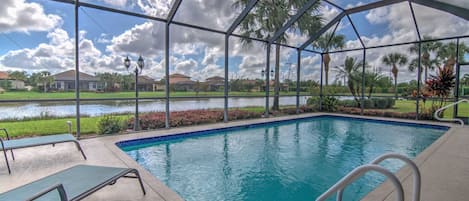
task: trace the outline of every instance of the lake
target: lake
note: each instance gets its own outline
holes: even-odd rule
[[[17,119],[47,116],[54,116],[58,117],[75,116],[75,102],[71,101],[66,101],[62,102],[40,102],[18,103],[2,103],[0,107],[0,120],[11,119]],[[92,116],[99,116],[104,114],[119,113],[133,113],[135,109],[135,105],[134,101],[123,100],[107,101],[83,101],[82,99],[80,110],[81,115]],[[179,111],[201,109],[224,109],[224,98],[198,98],[196,99],[174,99],[170,100],[170,111]],[[235,108],[253,106],[265,106],[265,98],[253,97],[243,97],[241,98],[229,98],[229,108]],[[139,100],[139,112],[161,112],[165,111],[165,100]],[[296,105],[296,97],[280,97],[280,105]],[[300,105],[306,104],[307,96],[300,96]],[[272,106],[273,98],[270,98],[269,104]]]

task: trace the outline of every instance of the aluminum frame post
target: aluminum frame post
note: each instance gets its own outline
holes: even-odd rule
[[[301,59],[301,55],[302,51],[299,49],[297,49],[297,71],[296,88],[296,114],[299,114],[300,96],[300,77]]]
[[[76,113],[76,139],[80,139],[81,124],[80,117],[80,90],[79,83],[80,79],[79,74],[79,26],[79,17],[78,13],[79,5],[79,0],[76,0],[75,3],[75,13],[74,11],[75,17],[75,47],[75,83]]]
[[[169,41],[170,29],[170,25],[168,22],[165,27],[165,126],[166,128],[170,128],[170,100],[169,98],[170,94],[169,90],[170,90],[169,84],[170,86],[169,77],[169,45],[170,47]]]
[[[266,57],[266,67],[265,74],[266,78],[265,79],[266,83],[265,90],[265,95],[266,99],[265,106],[265,117],[268,118],[269,116],[269,108],[270,84],[270,58],[271,44],[269,43],[267,44]]]
[[[456,76],[456,84],[454,94],[454,101],[457,102],[459,101],[459,91],[460,77],[460,73],[459,56],[459,46],[460,42],[459,37],[456,42],[456,65],[455,70]],[[458,104],[455,104],[453,108],[453,118],[457,118],[458,114]]]
[[[175,1],[168,14],[168,16],[166,20],[165,33],[165,128],[170,128],[170,91],[169,84],[170,86],[169,78],[170,80],[169,73],[169,64],[170,60],[169,56],[170,42],[169,44],[170,36],[170,26],[178,10],[180,5],[182,2],[182,0],[175,0]]]
[[[229,35],[225,35],[225,57],[224,76],[224,122],[228,122],[229,121],[228,116],[228,97],[229,93],[228,88],[229,82],[228,84],[229,70],[228,65],[229,65],[228,61],[229,57]]]
[[[364,115],[364,111],[365,107],[364,108],[365,96],[365,76],[366,60],[366,48],[364,48],[363,51],[363,55],[362,77],[362,82],[361,99],[361,115]]]
[[[323,77],[324,65],[323,67],[324,63],[324,53],[321,53],[321,65],[320,70],[321,68],[320,73],[320,92],[319,96],[320,94],[319,105],[319,110],[322,111],[323,94]]]

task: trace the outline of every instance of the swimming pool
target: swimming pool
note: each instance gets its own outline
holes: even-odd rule
[[[160,180],[188,201],[199,201],[226,200],[230,201],[313,200],[355,167],[363,164],[386,152],[397,152],[413,158],[447,131],[447,127],[330,116],[315,117],[230,128],[188,133],[177,135],[133,140],[116,143],[119,147]],[[346,189],[343,200],[358,200],[384,180],[380,175],[369,173]],[[382,165],[394,171],[403,165],[399,162],[390,160]]]

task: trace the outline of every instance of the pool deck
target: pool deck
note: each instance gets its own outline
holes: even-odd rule
[[[123,178],[114,185],[105,187],[84,200],[90,200],[149,201],[176,201],[183,200],[174,192],[167,187],[118,148],[114,143],[125,140],[166,135],[242,125],[323,115],[327,113],[308,114],[222,123],[180,128],[166,129],[128,134],[107,136],[81,140],[81,144],[89,160],[84,160],[73,143],[58,144],[54,147],[50,146],[44,146],[15,150],[16,161],[11,162],[12,174],[8,174],[4,160],[0,158],[0,192],[4,192],[77,164],[101,165],[108,166],[137,168],[142,176],[148,195],[143,195],[136,180]],[[469,185],[469,126],[462,128],[452,123],[453,127],[443,136],[417,156],[415,160],[422,172],[422,200],[429,201],[453,201],[467,200],[469,193],[467,189]],[[366,196],[364,200],[368,201],[387,200],[395,200],[392,185],[386,182]],[[397,176],[404,181],[406,200],[411,200],[412,177],[410,169],[406,167],[400,170]],[[400,122],[423,123],[438,125],[450,125],[450,124],[409,120],[393,119]],[[390,120],[389,118],[368,117],[336,114],[331,114],[338,116],[358,117],[371,119]]]

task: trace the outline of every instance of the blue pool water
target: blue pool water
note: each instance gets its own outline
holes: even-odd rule
[[[448,128],[441,127],[328,116],[310,118],[238,128],[192,133],[177,136],[119,142],[118,146],[145,168],[188,201],[271,201],[275,200],[292,201],[313,200],[355,167],[359,166],[386,152],[397,152],[413,158],[443,134]],[[372,173],[368,173],[347,188],[344,195],[344,200],[358,200],[383,181],[385,177]],[[403,165],[399,161],[390,160],[382,164],[395,172]]]

